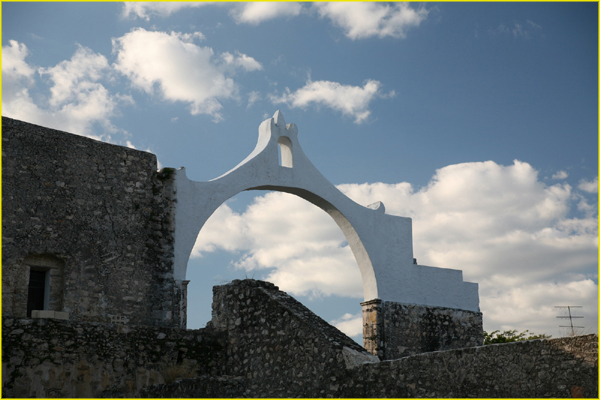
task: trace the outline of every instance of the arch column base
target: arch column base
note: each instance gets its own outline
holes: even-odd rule
[[[372,354],[377,356],[382,360],[390,360],[421,353],[478,346],[483,345],[483,332],[482,313],[458,309],[410,304],[374,299],[362,303],[363,327],[363,347]]]

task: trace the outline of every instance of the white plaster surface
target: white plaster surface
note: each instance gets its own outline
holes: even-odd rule
[[[273,190],[294,194],[314,204],[329,214],[342,230],[355,257],[361,273],[365,301],[377,298],[388,301],[479,311],[478,284],[462,281],[462,271],[422,266],[413,264],[412,237],[412,219],[385,214],[384,203],[378,202],[365,207],[356,203],[343,194],[317,170],[303,152],[297,137],[298,130],[295,124],[286,124],[281,112],[277,111],[273,117],[260,124],[257,145],[250,155],[234,168],[220,177],[207,182],[197,182],[187,179],[184,167],[176,171],[175,182],[177,200],[175,219],[175,280],[185,280],[187,264],[199,231],[217,208],[228,199],[245,190]],[[278,156],[281,148],[281,166]]]

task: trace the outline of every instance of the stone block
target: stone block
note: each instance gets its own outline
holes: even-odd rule
[[[55,318],[55,313],[54,311],[46,310],[33,310],[31,316],[33,318],[41,318],[39,319],[48,318]]]
[[[31,317],[35,319],[53,319],[68,320],[69,318],[69,313],[65,312],[56,311],[48,310],[33,310],[32,313]]]
[[[69,313],[65,312],[55,311],[55,319],[68,320],[69,318]]]

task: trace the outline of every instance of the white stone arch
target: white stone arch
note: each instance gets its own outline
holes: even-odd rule
[[[273,117],[260,124],[257,145],[250,155],[234,168],[221,176],[206,182],[195,182],[188,179],[183,168],[176,171],[175,178],[176,197],[175,230],[174,278],[179,281],[185,280],[188,261],[199,232],[213,212],[228,199],[243,191],[250,190],[273,190],[294,194],[321,208],[331,216],[343,232],[354,255],[361,273],[365,300],[379,299],[404,303],[428,305],[479,311],[477,284],[462,281],[462,271],[420,266],[413,263],[411,219],[385,214],[385,206],[380,202],[365,207],[356,203],[342,193],[317,170],[303,152],[297,137],[298,131],[295,124],[286,124],[281,112],[277,111]]]

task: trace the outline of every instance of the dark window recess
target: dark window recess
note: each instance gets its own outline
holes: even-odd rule
[[[30,275],[28,291],[27,317],[31,317],[32,310],[43,310],[44,308],[45,289],[46,279],[46,271],[41,271],[31,270]]]

